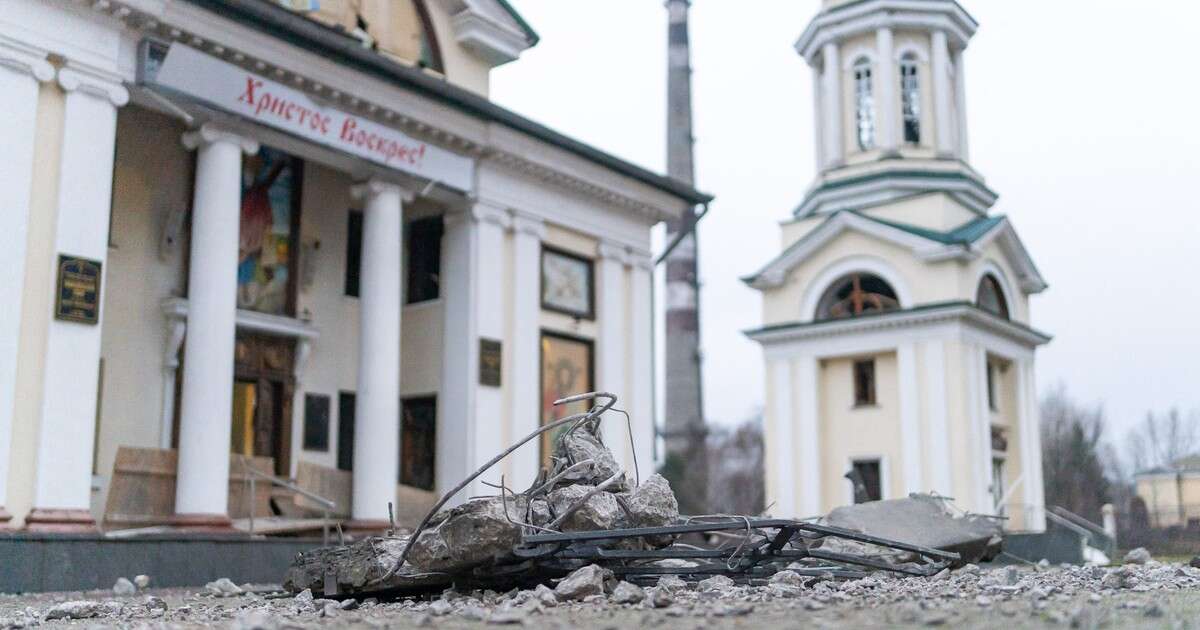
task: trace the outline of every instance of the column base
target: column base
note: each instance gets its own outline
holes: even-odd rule
[[[12,518],[12,515],[2,506],[0,506],[0,530],[8,529]]]
[[[230,533],[237,531],[233,527],[231,519],[225,514],[176,514],[171,516],[168,522],[170,526],[181,531],[194,532]]]
[[[87,533],[97,531],[97,525],[90,511],[85,509],[48,509],[34,508],[25,519],[24,531],[33,532],[68,533]]]

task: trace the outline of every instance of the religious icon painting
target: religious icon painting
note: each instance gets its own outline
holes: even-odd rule
[[[566,405],[555,406],[553,401],[576,394],[590,392],[593,388],[593,347],[591,341],[544,331],[541,338],[541,426],[570,415],[588,411],[591,401],[582,401]],[[549,468],[555,440],[565,427],[561,427],[541,434],[541,458],[542,466]]]
[[[541,300],[542,308],[563,313],[577,318],[590,319],[594,318],[594,278],[592,261],[576,255],[546,247],[542,252],[541,271]]]
[[[291,314],[300,198],[300,160],[276,150],[263,147],[258,153],[243,160],[242,195],[240,218],[237,306],[241,309],[280,315]]]

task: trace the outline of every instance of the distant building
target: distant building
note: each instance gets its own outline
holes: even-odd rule
[[[1137,496],[1145,503],[1150,526],[1158,528],[1185,526],[1189,528],[1200,528],[1200,454],[1177,460],[1171,467],[1158,467],[1139,472],[1134,475]]]
[[[616,392],[633,419],[633,440],[614,422],[607,437],[630,472],[635,454],[644,478],[653,463],[651,226],[683,216],[712,198],[535,123],[488,101],[489,72],[534,46],[539,37],[505,0],[6,0],[0,17],[0,297],[0,521],[43,531],[149,524],[222,529],[248,505],[239,499],[242,457],[281,477],[298,479],[339,502],[338,511],[371,528],[386,523],[389,502],[410,519],[497,452],[547,421],[577,411],[550,405],[560,395],[598,389]],[[526,488],[544,460],[548,438],[505,463],[486,480]],[[495,492],[479,480],[459,497]],[[118,493],[126,498],[118,515],[106,509]],[[113,479],[131,475],[119,493]]]
[[[746,334],[762,345],[766,367],[766,487],[773,514],[811,516],[856,499],[848,473],[857,475],[867,498],[888,500],[918,491],[937,491],[973,512],[1006,514],[1010,529],[1044,529],[1042,476],[1034,370],[1035,350],[1051,337],[1030,327],[1029,296],[1047,287],[1008,219],[988,213],[998,197],[968,163],[964,51],[978,24],[956,1],[828,0],[794,45],[814,71],[818,178],[782,226],[782,252],[745,281],[763,294],[763,326]]]

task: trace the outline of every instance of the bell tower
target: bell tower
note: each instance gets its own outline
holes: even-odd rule
[[[931,0],[915,3],[902,0],[824,0],[822,9],[797,40],[795,48],[813,70],[818,178],[795,213],[797,218],[848,209],[904,197],[915,191],[941,190],[977,214],[986,214],[997,198],[969,165],[963,54],[978,25],[972,17],[954,0]]]

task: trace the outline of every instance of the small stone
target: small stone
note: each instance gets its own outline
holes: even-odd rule
[[[274,617],[264,610],[259,609],[247,611],[236,617],[231,627],[231,630],[273,630],[279,626]]]
[[[558,600],[553,589],[549,588],[543,584],[539,584],[533,591],[534,596],[541,605],[548,607],[553,607],[557,606]]]
[[[151,579],[148,575],[140,574],[134,577],[133,583],[137,586],[138,589],[143,589],[148,588],[151,583]]]
[[[729,577],[722,575],[717,575],[703,580],[698,583],[698,590],[702,592],[723,592],[735,586],[735,582]]]
[[[87,600],[61,602],[55,605],[46,611],[44,619],[48,620],[65,619],[85,619],[99,616],[106,610],[103,602]]]
[[[947,569],[943,569],[934,575],[929,578],[930,581],[943,581],[948,580],[951,574],[950,569],[946,568]]]
[[[209,594],[215,597],[230,597],[240,595],[244,592],[242,588],[233,583],[229,578],[221,578],[215,581],[207,583],[205,587]]]
[[[1196,555],[1190,560],[1189,565],[1190,567],[1200,569],[1200,555]]]
[[[960,573],[968,575],[978,575],[981,571],[980,567],[973,563],[966,565],[959,570]]]
[[[560,601],[581,600],[592,595],[604,595],[604,580],[612,574],[597,565],[592,564],[583,567],[573,572],[561,581],[554,590],[556,596]]]
[[[444,616],[453,611],[453,606],[450,602],[440,598],[432,603],[429,608],[429,612],[434,616]]]
[[[660,582],[660,585],[649,590],[649,601],[654,608],[666,608],[670,606],[674,603],[674,595],[672,591],[663,587]]]
[[[164,600],[155,596],[147,596],[144,602],[144,605],[147,610],[153,612],[157,611],[159,614],[164,613],[168,610],[168,606]]]
[[[778,598],[792,598],[799,597],[802,593],[802,588],[796,585],[781,583],[773,583],[768,585],[768,591],[771,596]]]
[[[488,617],[488,611],[481,606],[473,604],[469,604],[462,607],[458,612],[459,616],[470,621],[482,621]]]
[[[113,593],[118,596],[126,596],[136,594],[137,588],[133,582],[124,577],[119,577],[112,588]]]
[[[674,593],[687,590],[687,583],[677,576],[675,575],[664,575],[659,578],[657,585],[658,588]]]
[[[782,584],[800,587],[803,585],[803,580],[799,574],[791,570],[784,570],[776,573],[770,578],[769,583],[772,584]]]
[[[1011,565],[1005,568],[1005,585],[1010,586],[1016,585],[1019,579],[1017,567]]]
[[[1044,570],[1050,568],[1051,564],[1048,559],[1044,558],[1039,560],[1036,565],[1039,570]]]
[[[987,607],[992,605],[992,599],[988,597],[983,595],[978,595],[975,600],[977,605],[983,607]]]
[[[1138,547],[1131,550],[1125,555],[1123,560],[1125,564],[1131,564],[1144,565],[1152,560],[1151,554],[1143,547]]]
[[[643,589],[631,583],[624,581],[620,581],[614,589],[610,599],[613,602],[619,604],[636,604],[642,602],[645,598],[645,593]]]
[[[339,604],[339,608],[342,610],[354,610],[358,608],[359,604],[355,598],[351,598],[340,601]]]

